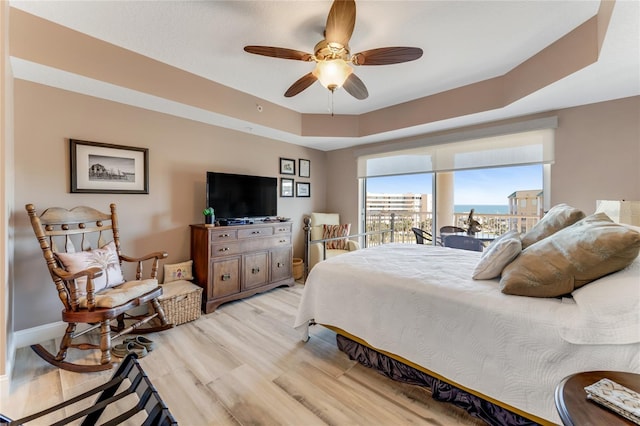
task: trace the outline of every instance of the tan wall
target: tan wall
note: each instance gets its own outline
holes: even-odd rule
[[[596,199],[613,199],[640,200],[640,96],[567,109],[558,112],[559,126],[556,135],[555,163],[551,170],[551,196],[552,204],[567,202],[582,210],[592,212],[596,207]]]
[[[311,181],[311,198],[278,198],[278,214],[294,220],[294,255],[301,258],[303,249],[302,217],[314,209],[324,206],[326,195],[324,179],[326,154],[323,152],[120,104],[20,80],[15,80],[15,159],[16,205],[15,316],[15,329],[20,330],[60,320],[60,306],[39,247],[28,222],[24,205],[31,202],[39,209],[51,206],[72,207],[78,205],[89,205],[107,210],[109,203],[115,202],[118,206],[124,253],[140,255],[162,248],[169,253],[169,262],[189,259],[189,224],[204,221],[201,212],[205,204],[205,172],[209,170],[236,173],[279,177],[279,157],[309,159],[311,163]],[[69,138],[149,148],[150,168],[150,193],[146,195],[118,194],[73,194],[69,192]]]
[[[469,130],[548,116],[557,115],[559,124],[555,136],[555,162],[551,168],[551,204],[567,203],[590,213],[594,211],[597,199],[617,199],[640,200],[640,127],[638,119],[640,115],[640,96],[561,110],[552,113],[540,114],[465,128]],[[327,195],[327,207],[341,213],[343,222],[358,223],[358,186],[355,180],[357,159],[352,148],[328,152],[327,170],[328,174]],[[461,129],[454,129],[425,137],[461,131]]]

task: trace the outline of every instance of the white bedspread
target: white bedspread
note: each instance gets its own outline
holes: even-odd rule
[[[640,373],[640,259],[625,270],[601,279],[574,292],[574,299],[535,298],[505,295],[499,291],[499,280],[471,280],[471,273],[482,253],[414,244],[388,244],[342,255],[317,264],[309,275],[294,325],[305,336],[309,320],[337,327],[363,339],[376,348],[396,354],[475,391],[547,420],[560,423],[553,400],[555,386],[567,375],[588,370],[619,370]]]

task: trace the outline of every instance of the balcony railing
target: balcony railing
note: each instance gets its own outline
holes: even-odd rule
[[[371,213],[367,213],[365,232],[373,232],[390,228],[392,212],[395,216],[394,225],[394,241],[401,243],[417,243],[411,228],[416,227],[430,232],[432,228],[433,217],[431,212],[383,211]],[[539,220],[539,216],[532,216],[501,214],[489,214],[475,213],[474,218],[481,223],[480,235],[489,238],[498,236],[510,230],[517,230],[522,234],[528,232]],[[468,213],[454,213],[453,225],[466,229]],[[374,234],[367,237],[364,242],[364,246],[372,246],[382,244],[381,239]],[[439,232],[435,231],[435,237],[439,236]]]

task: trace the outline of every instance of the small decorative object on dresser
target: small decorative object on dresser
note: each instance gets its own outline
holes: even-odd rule
[[[212,207],[208,207],[203,210],[203,214],[205,218],[205,224],[209,225],[213,225],[215,222],[215,212],[213,208]]]
[[[204,289],[203,298],[203,310],[207,313],[211,313],[222,303],[243,298],[284,285],[290,286],[294,284],[292,273],[292,222],[260,222],[249,225],[236,225],[213,228],[195,224],[191,226],[191,254],[194,264],[194,282]]]

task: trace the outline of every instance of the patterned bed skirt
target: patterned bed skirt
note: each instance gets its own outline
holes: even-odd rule
[[[338,348],[352,359],[367,367],[372,368],[392,379],[406,383],[426,387],[430,389],[434,400],[452,403],[456,406],[465,409],[470,415],[483,420],[490,425],[499,426],[515,426],[534,425],[538,424],[517,414],[511,412],[501,407],[455,387],[445,382],[387,356],[337,333],[336,338]]]

